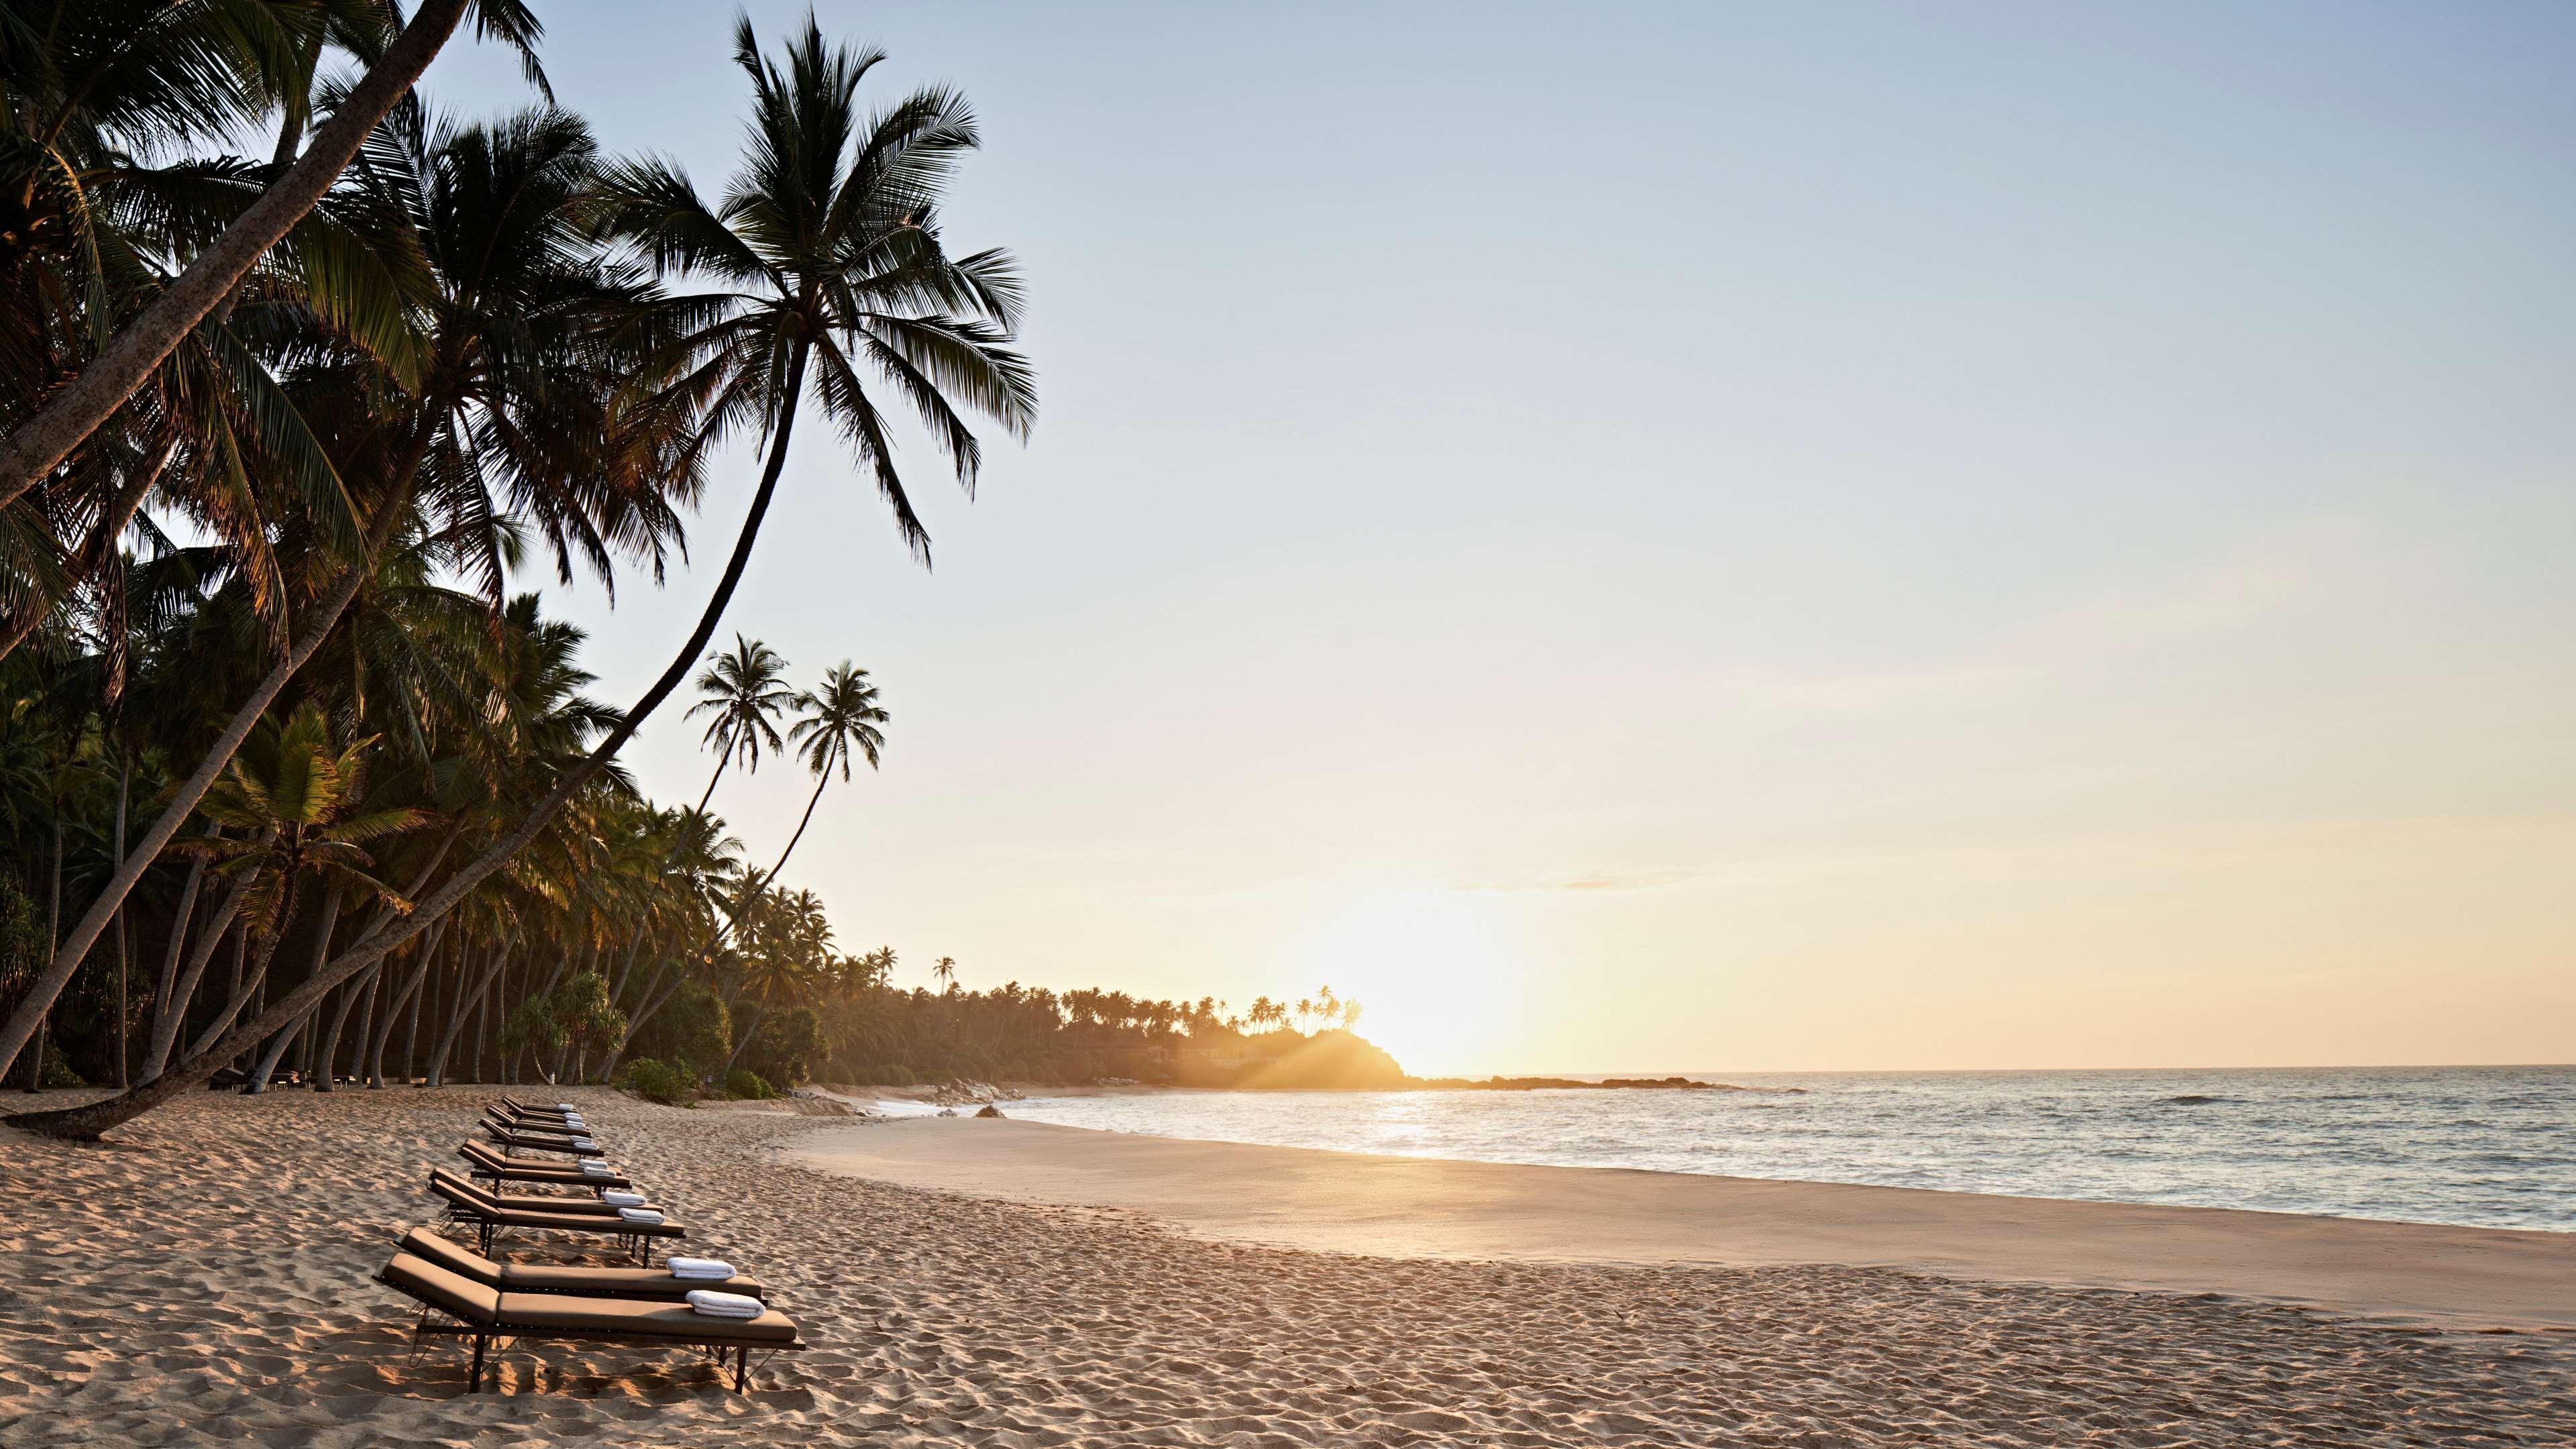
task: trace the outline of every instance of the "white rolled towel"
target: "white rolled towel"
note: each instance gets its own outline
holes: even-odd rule
[[[568,1113],[574,1112],[578,1110],[575,1103],[567,1102],[562,1102],[557,1104],[558,1110]]]
[[[586,1175],[598,1177],[607,1177],[615,1175],[607,1163],[598,1158],[582,1158],[577,1162],[578,1170]]]
[[[736,1276],[734,1266],[727,1262],[713,1259],[676,1256],[666,1260],[666,1268],[672,1276],[683,1279],[723,1281]]]
[[[572,1139],[570,1146],[581,1152],[594,1152],[599,1150],[599,1145],[594,1139],[585,1136]]]
[[[570,1114],[563,1119],[567,1126],[577,1129],[585,1127],[585,1120],[579,1114]]]
[[[646,1199],[642,1193],[625,1190],[610,1190],[602,1193],[601,1200],[610,1205],[620,1207],[637,1207],[645,1204]]]
[[[665,1221],[664,1215],[657,1210],[634,1206],[619,1207],[619,1217],[624,1222],[641,1225],[659,1225]]]
[[[685,1298],[693,1311],[701,1314],[732,1319],[751,1319],[759,1317],[765,1308],[759,1300],[747,1296],[706,1290],[691,1290]]]

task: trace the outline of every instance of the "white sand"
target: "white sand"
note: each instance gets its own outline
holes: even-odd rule
[[[1105,1446],[1486,1445],[2331,1445],[2576,1443],[2576,1336],[2408,1333],[2288,1308],[2166,1294],[2004,1285],[1855,1267],[1614,1266],[1361,1257],[1203,1240],[1118,1212],[996,1202],[838,1176],[784,1159],[782,1149],[830,1144],[846,1162],[853,1130],[829,1120],[660,1108],[585,1089],[576,1096],[615,1158],[700,1233],[688,1245],[758,1273],[816,1346],[770,1363],[747,1398],[720,1392],[705,1362],[677,1352],[540,1343],[500,1356],[501,1394],[464,1396],[461,1356],[444,1346],[407,1359],[410,1305],[369,1279],[402,1227],[434,1216],[421,1184],[466,1133],[485,1092],[196,1095],[93,1147],[0,1134],[0,1446],[257,1444],[352,1449],[383,1445]],[[1049,1138],[1008,1123],[940,1123],[959,1156]],[[1289,1179],[1265,1172],[1231,1187],[1247,1199],[1286,1192]]]
[[[798,1159],[853,1175],[1009,1200],[1129,1208],[1221,1238],[1335,1251],[1469,1259],[1631,1264],[1838,1265],[1900,1268],[1979,1280],[2223,1294],[2469,1330],[2491,1327],[2576,1330],[2576,1234],[2462,1228],[2295,1215],[1631,1171],[1415,1159],[1102,1132],[1038,1123],[962,1118],[905,1121],[798,1140]]]

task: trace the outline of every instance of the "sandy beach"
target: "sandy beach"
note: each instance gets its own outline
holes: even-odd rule
[[[1872,1208],[1805,1225],[1856,1261],[1934,1269],[1791,1262],[1797,1203],[1745,1210],[1736,1253],[1704,1219],[1629,1210],[1607,1186],[1550,1207],[1548,1189],[1451,1179],[1456,1219],[1486,1223],[1442,1258],[1322,1250],[1448,1228],[1365,1159],[1262,1165],[1211,1144],[1110,1144],[1018,1123],[952,1121],[857,1128],[833,1119],[657,1107],[594,1088],[574,1092],[617,1160],[698,1230],[690,1245],[757,1271],[815,1347],[771,1362],[746,1398],[720,1392],[706,1363],[678,1354],[543,1343],[501,1355],[501,1393],[467,1397],[459,1356],[439,1347],[409,1358],[409,1305],[368,1279],[403,1227],[435,1217],[421,1183],[465,1135],[488,1090],[196,1095],[92,1147],[0,1134],[0,1444],[762,1444],[1186,1445],[1423,1444],[1883,1445],[2562,1444],[2576,1440],[2576,1333],[2468,1333],[2356,1316],[2371,1311],[2448,1312],[2420,1273],[2362,1269],[2341,1313],[2268,1302],[2244,1275],[2276,1245],[2221,1251],[2246,1214],[2208,1214],[2197,1263],[2168,1235],[2170,1288],[2208,1269],[2239,1276],[2200,1292],[2081,1287],[2083,1225],[1970,1231],[1987,1200],[1961,1195],[1934,1251],[1872,1239]],[[2472,1237],[2457,1272],[2536,1280],[2486,1317],[2564,1323],[2568,1257]],[[1546,1261],[1547,1233],[1596,1217],[1599,1261]],[[2402,1250],[2462,1230],[2396,1228],[2384,1244]],[[2005,1275],[2018,1239],[2041,1269]],[[1240,1206],[1231,1225],[1206,1204],[1231,1195]],[[1128,1150],[1175,1152],[1157,1169]]]
[[[2219,1294],[2459,1331],[2509,1328],[2576,1332],[2576,1235],[2235,1211],[1667,1173],[1423,1159],[1102,1132],[1031,1122],[922,1118],[799,1140],[797,1159],[846,1174],[986,1197],[1136,1210],[1214,1237],[1320,1250],[1415,1257],[1637,1265],[1888,1267],[1982,1281]]]

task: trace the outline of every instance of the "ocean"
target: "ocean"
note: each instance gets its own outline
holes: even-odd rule
[[[2576,1066],[1699,1075],[1746,1091],[1177,1092],[1034,1098],[1005,1107],[1012,1117],[1120,1132],[1426,1157],[1884,1185],[2042,1197],[2203,1206],[2509,1228],[2576,1231]]]

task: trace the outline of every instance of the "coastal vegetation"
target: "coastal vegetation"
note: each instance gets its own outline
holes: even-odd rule
[[[864,101],[882,54],[828,41],[810,19],[772,53],[741,23],[734,55],[752,93],[747,152],[715,200],[666,160],[616,155],[550,96],[535,57],[541,27],[515,0],[428,0],[408,17],[378,0],[6,0],[0,42],[0,844],[0,1081],[108,1081],[125,1090],[101,1102],[11,1119],[37,1131],[90,1137],[224,1073],[257,1090],[286,1070],[314,1086],[451,1072],[602,1075],[666,1012],[680,1036],[728,1028],[717,1072],[797,1053],[794,973],[820,957],[818,901],[772,886],[804,832],[752,871],[716,817],[649,801],[617,765],[618,752],[699,666],[754,553],[801,419],[812,414],[924,564],[930,544],[893,457],[902,425],[972,494],[985,426],[1025,438],[1037,410],[1033,370],[1014,349],[1022,287],[1007,251],[952,251],[939,212],[954,169],[981,141],[966,100],[937,85]],[[687,513],[747,455],[752,498],[693,626],[652,683],[623,708],[591,697],[578,631],[511,583],[529,572],[658,583],[688,546]],[[865,672],[846,665],[793,698],[792,746],[819,794],[877,756],[883,715]],[[538,102],[491,119],[446,116],[409,86],[469,12],[479,33],[519,48]]]
[[[966,991],[943,956],[924,987],[896,986],[894,952],[840,950],[818,896],[783,882],[826,794],[881,764],[891,718],[868,671],[846,661],[801,686],[777,651],[742,633],[713,646],[809,414],[924,564],[931,544],[895,459],[898,416],[971,495],[987,426],[1025,438],[1037,410],[1033,370],[1015,349],[1023,287],[1009,252],[949,248],[939,212],[953,172],[981,138],[965,98],[938,85],[863,101],[883,54],[828,41],[810,19],[771,52],[743,22],[732,37],[752,116],[742,163],[714,198],[667,159],[618,155],[547,91],[533,15],[501,0],[394,8],[371,0],[0,1],[0,796],[0,1083],[115,1086],[108,1100],[10,1119],[35,1130],[90,1137],[191,1087],[623,1080],[654,1096],[962,1076],[1274,1086],[1413,1085],[1330,990],[1242,1007],[1006,985]],[[706,492],[739,480],[752,496],[695,623],[652,684],[624,707],[595,697],[582,635],[518,580],[661,585]],[[536,102],[495,118],[447,116],[409,84],[467,15],[525,59]],[[689,718],[714,761],[693,803],[655,802],[617,764],[618,751],[696,673]],[[784,762],[811,780],[797,824],[773,852],[753,850],[715,812],[722,791]]]

